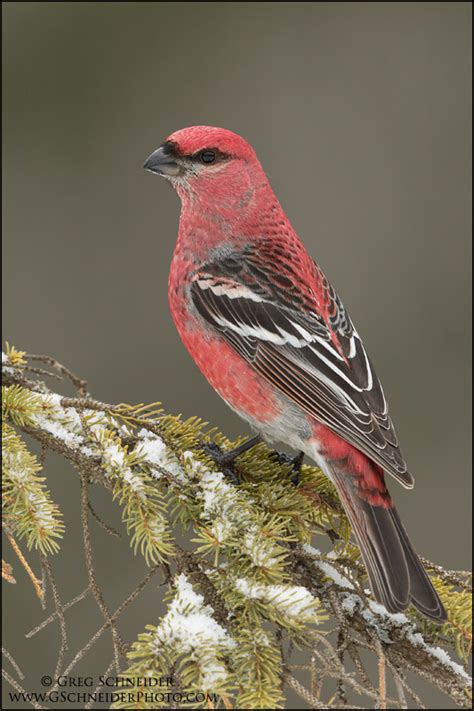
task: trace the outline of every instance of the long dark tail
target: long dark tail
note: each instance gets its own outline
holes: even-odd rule
[[[364,484],[364,476],[347,472],[335,462],[331,462],[331,474],[358,543],[366,566],[372,590],[376,600],[385,606],[389,612],[397,613],[404,610],[411,603],[424,614],[438,622],[444,622],[448,616],[432,584],[407,535],[389,495],[384,483],[383,472],[373,472],[379,478],[376,491],[367,488]]]

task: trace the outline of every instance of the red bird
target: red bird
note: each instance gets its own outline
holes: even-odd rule
[[[403,611],[410,603],[433,620],[444,621],[447,614],[403,527],[385,484],[384,471],[390,474],[408,489],[415,483],[403,459],[380,382],[356,330],[338,295],[298,238],[273,191],[251,145],[229,130],[199,125],[177,131],[149,156],[143,167],[168,179],[176,190],[182,203],[178,237],[169,275],[169,304],[178,332],[195,362],[220,396],[267,440],[280,440],[311,457],[335,485],[362,552],[374,597],[391,612]]]

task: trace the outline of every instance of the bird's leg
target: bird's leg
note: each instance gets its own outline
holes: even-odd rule
[[[284,452],[274,451],[274,456],[277,461],[281,464],[291,464],[292,468],[292,472],[293,476],[291,478],[292,483],[296,486],[298,485],[300,480],[301,468],[304,457],[304,451],[299,452],[296,456],[292,456]]]
[[[203,449],[206,455],[210,457],[235,484],[240,484],[239,478],[233,466],[235,459],[247,451],[263,441],[261,435],[257,435],[229,451],[225,452],[215,443],[208,443],[204,444]]]
[[[232,464],[235,459],[239,456],[263,441],[261,435],[256,435],[256,436],[244,442],[233,449],[226,452],[222,451],[220,447],[214,443],[209,443],[204,445],[204,450],[216,463],[225,465]]]
[[[234,484],[240,484],[239,478],[233,465],[236,458],[263,441],[262,435],[257,435],[233,449],[226,452],[221,449],[216,443],[207,443],[203,445],[203,451],[208,456],[220,467],[225,475],[229,477]],[[292,456],[284,452],[274,451],[272,456],[281,464],[291,464],[293,475],[291,480],[294,485],[298,485],[300,478],[301,467],[305,453],[301,451],[297,456]]]

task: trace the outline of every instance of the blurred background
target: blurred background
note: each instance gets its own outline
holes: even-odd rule
[[[143,159],[172,131],[195,123],[228,127],[247,138],[253,145],[293,225],[341,295],[369,351],[383,383],[406,459],[418,483],[411,493],[391,484],[402,515],[419,553],[449,568],[470,567],[470,410],[471,4],[462,2],[420,3],[251,3],[3,2],[3,338],[29,352],[51,354],[86,379],[94,396],[107,402],[162,402],[169,412],[201,416],[232,437],[248,429],[211,390],[182,346],[167,309],[167,275],[178,224],[179,201],[169,185],[142,170]],[[19,570],[17,586],[6,589],[6,642],[34,680],[54,666],[58,642],[56,629],[43,632],[26,645],[22,635],[42,618],[32,591]],[[54,570],[66,601],[79,591],[78,575],[86,579],[82,560],[72,557],[80,548],[78,477],[59,460],[49,457],[45,468],[53,495],[70,523]],[[144,562],[130,553],[126,539],[118,547],[98,530],[95,537],[97,560],[109,604],[114,609],[145,573]],[[158,615],[157,601],[163,594],[154,585],[123,629],[130,637]],[[93,604],[84,603],[69,614],[93,632],[101,619]],[[87,668],[102,674],[109,663],[108,638],[99,644]],[[109,522],[120,516],[106,493],[97,490],[95,505]],[[433,695],[431,708],[444,708],[445,700]]]

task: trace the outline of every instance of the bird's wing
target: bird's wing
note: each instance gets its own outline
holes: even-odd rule
[[[381,386],[361,341],[341,301],[314,264],[315,283],[323,286],[321,307],[308,308],[308,293],[314,295],[311,289],[301,289],[289,263],[279,264],[275,260],[269,269],[256,251],[249,250],[210,262],[192,274],[190,297],[199,314],[257,371],[269,382],[308,413],[371,458],[408,488],[414,485],[402,456]]]

